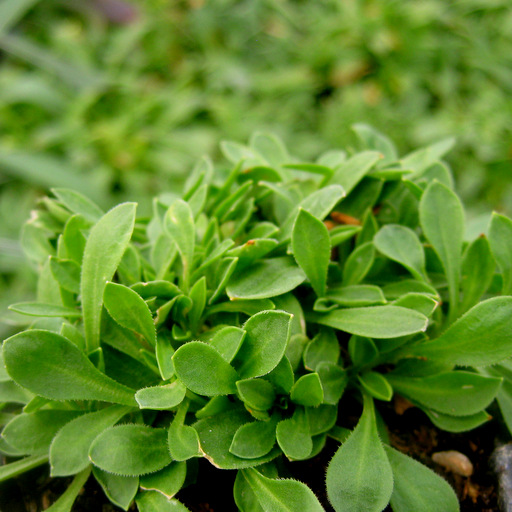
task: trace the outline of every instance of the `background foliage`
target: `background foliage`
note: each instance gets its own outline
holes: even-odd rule
[[[512,211],[511,159],[512,17],[506,0],[413,1],[405,3],[391,0],[295,2],[288,0],[153,1],[132,3],[132,10],[108,9],[108,1],[3,0],[0,28],[0,213],[0,248],[1,294],[6,303],[23,298],[31,284],[17,240],[21,223],[26,219],[37,197],[51,186],[76,187],[106,208],[124,199],[139,201],[140,213],[148,212],[152,194],[180,184],[197,156],[207,152],[215,156],[219,139],[246,140],[256,128],[278,133],[297,156],[312,158],[327,148],[358,145],[349,127],[355,122],[368,122],[395,140],[401,153],[450,135],[458,142],[448,158],[455,170],[458,188],[472,211],[490,207]]]

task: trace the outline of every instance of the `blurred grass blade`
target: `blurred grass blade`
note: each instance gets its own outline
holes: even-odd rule
[[[41,0],[3,0],[0,6],[0,36],[1,36],[13,27],[24,16],[27,11]]]

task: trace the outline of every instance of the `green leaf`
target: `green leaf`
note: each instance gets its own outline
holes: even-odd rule
[[[91,470],[89,466],[80,473],[77,474],[67,489],[52,506],[46,509],[47,512],[71,512],[75,501],[89,477]]]
[[[439,301],[435,299],[430,295],[422,293],[408,293],[393,302],[392,305],[399,306],[415,310],[424,315],[430,317],[439,305]]]
[[[295,221],[292,233],[292,245],[294,258],[305,273],[317,295],[321,297],[325,295],[326,289],[327,271],[331,254],[331,249],[329,233],[326,227],[322,222],[305,210],[301,208]]]
[[[70,259],[58,259],[54,257],[50,257],[50,268],[53,275],[61,287],[70,292],[75,293],[80,293],[80,266],[74,261]]]
[[[225,395],[237,393],[236,383],[239,379],[239,376],[235,370],[222,356],[214,347],[201,342],[189,342],[180,347],[175,353],[173,357],[174,366],[176,374],[186,387],[195,393],[207,396]]]
[[[81,291],[85,333],[88,353],[99,347],[101,313],[103,302],[103,294],[107,281],[111,280],[130,241],[134,226],[136,203],[123,203],[106,213],[92,228],[86,243],[82,266]]]
[[[162,494],[158,492],[149,491],[147,492],[139,493],[136,498],[136,502],[139,512],[190,512],[187,508],[177,500],[173,499],[168,499]]]
[[[355,368],[372,364],[379,354],[378,348],[375,343],[369,338],[353,335],[349,341],[348,348],[349,356]]]
[[[236,385],[240,398],[249,408],[261,411],[265,411],[271,408],[274,402],[275,394],[272,384],[265,380],[252,378],[248,379],[237,381]]]
[[[62,188],[55,188],[50,191],[74,214],[79,214],[90,222],[95,223],[105,214],[95,203],[85,196],[79,193],[75,190]]]
[[[346,241],[350,239],[354,236],[361,231],[361,226],[345,225],[335,227],[329,231],[330,238],[332,247],[335,247]]]
[[[81,312],[75,309],[54,304],[48,304],[33,302],[24,302],[22,303],[17,303],[9,306],[9,309],[18,313],[31,316],[52,317],[75,318],[79,318],[83,315]]]
[[[380,373],[372,371],[369,371],[358,375],[358,379],[364,390],[374,398],[385,401],[390,401],[393,395],[393,389],[386,378]]]
[[[196,430],[190,426],[184,424],[189,405],[189,399],[185,399],[181,404],[169,428],[168,435],[168,447],[172,458],[177,461],[184,461],[194,457],[199,456],[199,439]]]
[[[320,331],[307,346],[303,354],[304,366],[310,370],[315,371],[317,366],[322,363],[325,362],[336,364],[340,355],[340,346],[337,338],[333,330],[328,328],[322,328]]]
[[[489,242],[495,259],[502,274],[503,280],[502,293],[505,295],[512,295],[512,260],[511,256],[512,252],[512,220],[506,216],[498,214],[494,211],[489,228]]]
[[[375,338],[392,338],[425,331],[429,320],[422,314],[412,310],[397,306],[386,305],[382,306],[342,309],[330,312],[324,315],[318,314],[310,314],[310,320],[316,323],[329,326],[342,331],[366,337]]]
[[[108,499],[114,504],[126,511],[128,510],[138,490],[139,484],[139,480],[138,476],[122,476],[109,473],[95,467],[93,470],[93,474],[105,493]]]
[[[311,490],[303,483],[295,480],[287,479],[271,479],[266,477],[256,470],[251,468],[242,470],[242,474],[254,492],[264,512],[295,512],[299,510],[306,512],[325,512],[323,508]]]
[[[184,201],[178,198],[169,208],[165,216],[164,223],[165,230],[174,241],[182,258],[183,270],[184,292],[188,292],[189,279],[195,248],[195,225],[193,215],[189,205]]]
[[[291,390],[290,395],[291,400],[296,403],[305,406],[315,407],[321,404],[324,399],[323,389],[318,373],[308,373],[308,374],[301,376],[295,383]]]
[[[378,435],[372,399],[365,395],[363,413],[354,431],[338,450],[331,461],[327,470],[326,479],[327,492],[329,499],[335,510],[347,512],[381,512],[388,503],[393,491],[393,476],[392,469],[383,446]]]
[[[366,242],[353,251],[345,262],[343,269],[343,286],[356,285],[362,281],[371,268],[375,259],[375,250],[372,242]]]
[[[511,356],[512,352],[512,325],[510,321],[512,313],[512,297],[494,297],[476,305],[447,329],[441,336],[436,339],[422,343],[411,350],[410,354],[433,360],[463,366],[485,366],[495,364]]]
[[[319,376],[324,394],[324,403],[327,404],[337,405],[343,393],[348,382],[348,377],[346,371],[338,365],[324,362],[319,364],[316,369]]]
[[[75,474],[86,468],[90,463],[88,456],[90,447],[95,438],[106,429],[112,426],[131,410],[129,408],[114,405],[98,411],[87,413],[74,419],[65,425],[57,434],[53,439],[50,448],[50,454],[51,476],[66,476]]]
[[[334,427],[337,420],[338,412],[337,406],[323,404],[317,407],[307,407],[306,410],[309,426],[310,436],[316,436],[328,432]]]
[[[309,423],[304,408],[297,407],[292,417],[281,421],[277,424],[276,433],[277,441],[281,449],[288,459],[293,460],[300,460],[308,458],[312,451],[313,447],[313,443],[309,428]]]
[[[453,321],[456,315],[459,299],[459,292],[462,248],[464,233],[464,211],[459,199],[449,188],[434,180],[423,193],[419,207],[420,221],[424,234],[441,260],[448,282],[450,301],[450,317]]]
[[[372,285],[352,285],[333,288],[329,288],[327,295],[324,299],[317,299],[313,309],[320,312],[335,309],[339,306],[348,307],[361,307],[375,305],[384,305],[386,300],[382,291],[378,286]]]
[[[414,378],[388,373],[386,377],[397,393],[401,394],[410,399],[442,413],[455,416],[463,416],[475,414],[487,407],[494,399],[502,383],[502,379],[482,376],[477,374],[463,371],[453,371],[420,378]]]
[[[338,166],[333,175],[328,182],[330,184],[340,184],[348,195],[355,187],[382,157],[381,153],[374,151],[365,151],[355,155]]]
[[[463,416],[453,416],[440,413],[424,407],[422,409],[427,415],[434,425],[443,430],[455,433],[465,432],[476,428],[492,419],[490,415],[484,411],[479,412],[471,415]],[[498,390],[497,398],[499,404],[500,394],[502,390]]]
[[[174,381],[174,382],[166,385],[150,387],[141,389],[135,394],[135,398],[141,409],[164,410],[172,409],[181,403],[185,397],[186,389],[184,385],[179,381]]]
[[[388,446],[384,446],[393,472],[394,484],[390,502],[394,512],[408,512],[412,511],[433,512],[459,512],[459,504],[456,494],[446,481],[430,469],[411,458]]]
[[[127,287],[117,283],[108,282],[106,285],[103,298],[105,307],[113,319],[122,326],[135,332],[141,335],[153,346],[156,344],[156,331],[151,312],[146,303],[138,293]]]
[[[463,299],[460,310],[465,312],[476,304],[487,290],[491,284],[495,270],[496,264],[490,246],[489,240],[484,236],[480,236],[471,243],[466,250],[463,257],[462,268],[462,283]]]
[[[238,457],[246,459],[252,459],[261,457],[270,452],[276,441],[276,422],[271,419],[267,421],[254,421],[241,426],[236,432],[233,438],[229,451]]]
[[[242,343],[245,338],[246,333],[243,329],[233,326],[226,326],[217,331],[209,342],[209,344],[217,350],[228,363],[231,362],[238,352]]]
[[[111,379],[97,369],[89,360],[72,342],[53,332],[40,330],[30,330],[15,335],[5,341],[3,347],[4,360],[8,373],[17,383],[35,393],[47,398],[59,400],[99,400],[133,406],[137,405],[133,396],[135,391]]]
[[[233,364],[242,379],[261,376],[267,374],[276,367],[283,357],[289,340],[292,316],[288,313],[281,311],[264,311],[252,316],[242,327],[246,332],[245,338],[234,360]]]
[[[230,452],[230,448],[233,438],[240,427],[246,424],[252,420],[251,416],[243,409],[232,408],[228,410],[215,415],[204,418],[195,423],[192,427],[198,432],[202,454],[216,467],[222,469],[239,469],[256,466],[272,460],[281,452],[276,446],[268,453],[261,457],[250,459],[244,459],[235,455]]]
[[[423,247],[418,237],[414,231],[406,226],[389,224],[380,229],[374,238],[373,242],[378,251],[407,268],[416,279],[423,280],[425,275],[425,257]]]
[[[187,465],[183,462],[174,462],[158,472],[146,475],[140,476],[140,487],[145,490],[152,491],[157,491],[169,499],[173,497],[183,486],[187,472]]]
[[[33,469],[37,467],[47,463],[48,459],[48,455],[35,455],[33,456],[29,456],[14,462],[8,463],[0,466],[0,482],[2,482],[15,477]]]
[[[278,258],[266,259],[259,261],[250,267],[239,272],[235,272],[232,276],[227,287],[227,293],[231,300],[248,299],[262,299],[274,297],[295,289],[298,286],[306,279],[304,272],[295,263],[291,257],[280,257]]]
[[[194,284],[190,291],[189,296],[192,301],[192,307],[188,314],[189,320],[189,328],[194,334],[199,328],[202,316],[206,303],[206,278],[203,276]]]
[[[155,349],[155,353],[160,374],[163,380],[167,380],[171,378],[174,374],[174,365],[172,359],[173,354],[175,353],[174,349],[171,344],[170,340],[163,336],[158,336]]]
[[[139,425],[119,425],[107,429],[95,439],[90,448],[89,457],[94,465],[105,471],[119,475],[128,476],[137,476],[158,471],[172,462],[167,446],[167,433],[165,429]]]
[[[40,455],[47,454],[52,439],[59,430],[67,423],[75,418],[80,414],[76,411],[52,410],[40,410],[29,414],[23,413],[16,416],[5,426],[2,432],[2,436],[8,444],[20,452],[27,455]]]

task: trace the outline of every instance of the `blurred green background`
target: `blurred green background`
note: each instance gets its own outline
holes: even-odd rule
[[[219,159],[218,142],[226,138],[243,142],[256,130],[273,132],[280,136],[295,156],[311,159],[328,148],[357,147],[357,140],[349,127],[356,122],[368,123],[393,139],[401,153],[452,135],[457,142],[447,159],[455,172],[457,188],[473,215],[493,208],[512,214],[512,13],[509,0],[314,0],[152,0],[127,2],[119,0],[0,0],[0,317],[5,318],[5,305],[26,298],[34,287],[34,275],[23,255],[19,241],[20,228],[38,199],[53,186],[77,188],[105,208],[126,199],[139,201],[139,213],[149,212],[151,196],[166,190],[178,190],[195,161],[205,153]]]

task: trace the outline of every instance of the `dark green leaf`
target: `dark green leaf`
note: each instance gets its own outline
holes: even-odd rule
[[[268,381],[261,379],[255,379],[251,378],[248,379],[237,381],[236,385],[240,399],[251,409],[263,411],[270,409],[274,403],[275,393],[272,385]]]
[[[305,406],[315,407],[321,404],[324,399],[323,389],[318,373],[309,373],[304,375],[297,380],[291,390],[290,395],[291,400],[296,403]]]
[[[313,447],[313,443],[309,429],[309,423],[304,408],[297,407],[292,417],[288,419],[280,421],[277,425],[276,434],[277,441],[281,449],[289,460],[299,460],[308,458],[312,451]]]
[[[241,409],[232,408],[229,410],[200,420],[192,426],[197,430],[199,437],[202,451],[207,459],[216,467],[222,469],[239,469],[256,466],[274,459],[280,452],[278,448],[274,448],[267,454],[261,457],[252,459],[244,459],[236,456],[229,451],[234,435],[241,426],[251,421],[251,417],[245,410]]]
[[[123,476],[112,474],[95,467],[93,470],[93,475],[101,486],[106,495],[110,501],[124,510],[127,511],[138,490],[139,484],[139,480],[138,476]]]
[[[362,281],[369,271],[375,259],[375,250],[372,242],[368,242],[363,244],[351,253],[344,265],[343,270],[343,283],[345,286],[356,285]]]
[[[369,371],[358,375],[358,379],[363,388],[367,392],[373,397],[380,400],[390,401],[393,395],[393,390],[387,379],[380,373],[372,371]]]
[[[185,481],[187,470],[186,462],[174,462],[158,472],[146,475],[140,476],[140,485],[142,489],[152,491],[157,491],[164,495],[168,499],[172,498],[182,487]]]

